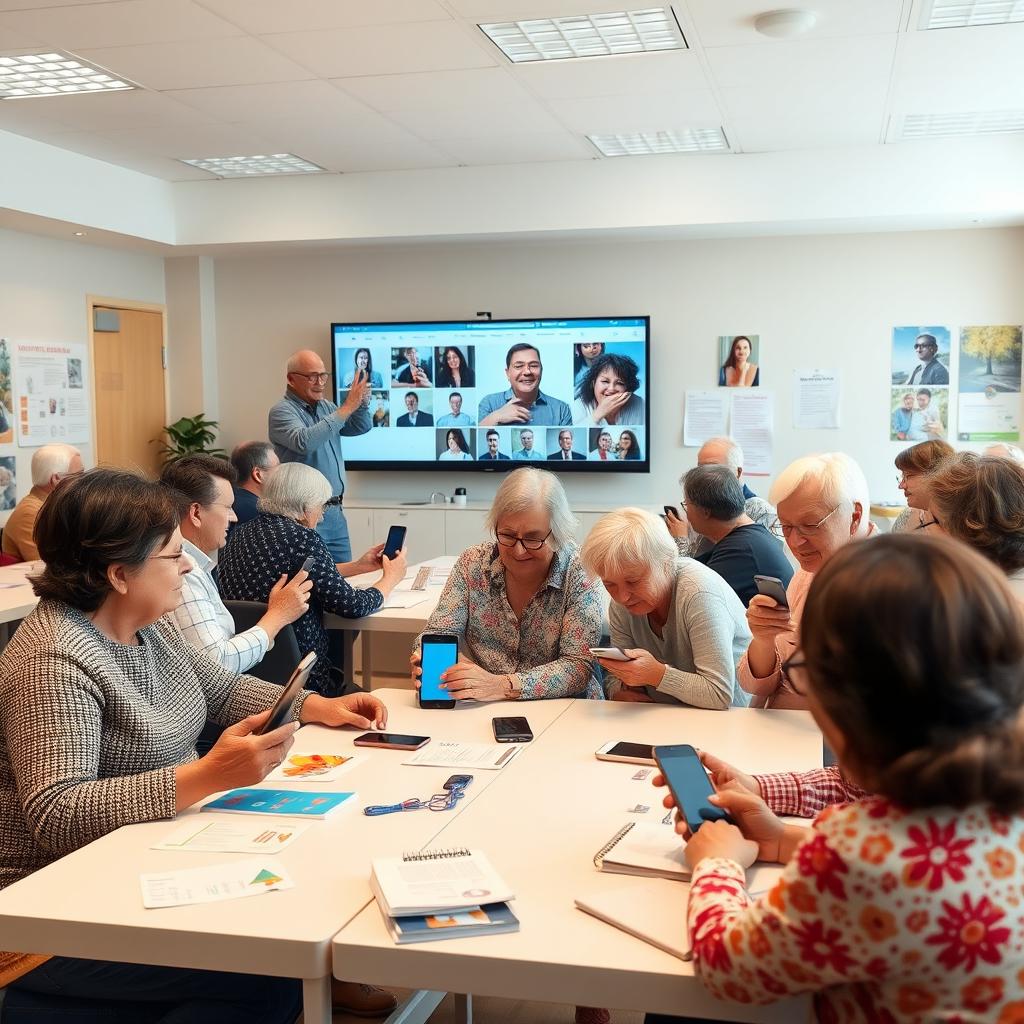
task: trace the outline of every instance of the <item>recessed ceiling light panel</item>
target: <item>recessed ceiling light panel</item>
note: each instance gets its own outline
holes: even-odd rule
[[[0,99],[23,99],[83,93],[97,93],[128,90],[136,88],[133,83],[113,75],[102,68],[68,54],[59,52],[0,56]]]
[[[609,157],[698,152],[729,152],[729,144],[722,129],[717,127],[616,134],[587,135],[590,142],[605,156]]]
[[[909,114],[904,117],[901,139],[1014,133],[1024,131],[1024,110],[972,112],[937,114]]]
[[[478,25],[481,29],[513,63],[568,59],[688,48],[671,9],[660,7],[639,10]]]
[[[272,175],[323,173],[325,169],[315,164],[288,153],[275,154],[187,159],[181,161],[186,164],[212,173],[222,178],[253,177]]]
[[[927,30],[1004,24],[1016,22],[1024,22],[1024,0],[931,0],[922,12],[921,28]]]

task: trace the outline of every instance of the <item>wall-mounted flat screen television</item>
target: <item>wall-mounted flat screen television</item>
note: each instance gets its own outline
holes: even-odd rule
[[[649,404],[649,316],[459,321],[352,323],[332,323],[332,368],[336,400],[343,403],[357,371],[369,374],[370,386],[363,416],[371,425],[365,433],[344,438],[346,466],[354,470],[442,470],[507,471],[530,461],[561,472],[649,472],[650,409]]]

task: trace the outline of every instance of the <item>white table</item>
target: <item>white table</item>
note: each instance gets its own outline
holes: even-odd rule
[[[245,855],[152,850],[149,846],[175,830],[175,822],[161,821],[125,827],[67,856],[0,892],[0,949],[161,965],[220,970],[303,979],[305,1024],[330,1024],[331,938],[370,902],[369,873],[372,858],[421,848],[454,818],[464,813],[499,780],[521,771],[526,759],[522,753],[500,772],[478,771],[463,800],[450,812],[415,811],[367,818],[360,808],[438,792],[450,769],[402,766],[409,752],[353,748],[354,731],[309,727],[298,730],[295,751],[363,753],[367,759],[331,784],[269,783],[311,790],[356,790],[358,807],[313,824],[295,843],[277,854],[295,880],[295,889],[223,903],[150,910],[142,908],[138,874],[236,860]],[[389,707],[389,729],[473,742],[494,742],[489,720],[500,711],[493,705],[463,706],[444,712],[417,709],[411,691],[382,690],[379,694]],[[538,737],[572,706],[572,700],[542,702],[529,711],[533,728]],[[364,980],[347,969],[343,958],[334,961],[347,980]]]
[[[641,880],[595,871],[591,857],[631,816],[626,809],[638,803],[651,805],[646,821],[662,816],[661,795],[647,780],[633,780],[637,766],[596,761],[593,752],[608,740],[660,743],[687,742],[704,747],[745,768],[762,771],[808,768],[821,765],[821,735],[806,713],[750,710],[706,711],[665,706],[579,700],[535,741],[516,771],[496,780],[483,798],[445,827],[429,845],[482,847],[518,895],[512,906],[522,923],[520,932],[474,940],[452,940],[405,946],[393,945],[375,903],[344,927],[332,943],[336,974],[375,983],[512,998],[530,999],[736,1020],[788,1022],[807,1018],[806,1001],[790,1000],[765,1009],[721,1003],[709,996],[689,965],[575,909],[574,897],[628,886]],[[545,702],[534,702],[521,709],[534,722]]]

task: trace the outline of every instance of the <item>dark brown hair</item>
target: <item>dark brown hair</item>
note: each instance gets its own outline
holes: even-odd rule
[[[945,532],[974,548],[1009,574],[1024,567],[1024,465],[1003,457],[980,456],[966,452],[957,455],[933,474],[928,480],[933,510]]]
[[[753,355],[753,344],[748,336],[735,336],[732,341],[730,347],[729,355],[724,365],[725,368],[735,368],[737,362],[736,357],[736,347],[740,341],[746,341],[751,351],[751,358]]]
[[[1024,811],[1024,733],[1021,710],[1024,699],[1024,628],[1020,608],[999,571],[979,555],[948,538],[900,534],[844,545],[814,576],[801,622],[802,648],[813,695],[848,742],[842,759],[865,787],[910,808],[988,804],[1004,814]]]
[[[233,485],[238,482],[238,473],[232,464],[224,458],[201,453],[181,457],[166,464],[161,474],[160,481],[164,486],[172,488],[185,496],[189,504],[211,505],[217,498],[214,478],[224,479]]]
[[[98,468],[61,481],[43,505],[35,524],[34,537],[45,566],[41,575],[30,579],[38,597],[59,600],[83,611],[96,611],[111,591],[106,571],[113,564],[140,566],[157,548],[166,544],[179,522],[175,498],[169,489],[132,472]]]
[[[954,448],[944,440],[938,439],[932,439],[921,442],[901,451],[894,460],[896,468],[904,472],[923,473],[929,473],[939,468],[948,460],[953,458],[956,453]]]

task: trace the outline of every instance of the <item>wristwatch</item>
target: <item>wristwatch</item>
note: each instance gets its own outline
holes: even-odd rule
[[[522,694],[521,688],[517,687],[512,674],[506,675],[506,687],[503,696],[505,700],[517,700],[521,698]]]

